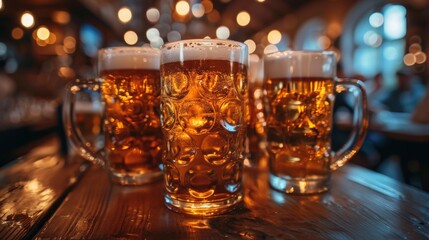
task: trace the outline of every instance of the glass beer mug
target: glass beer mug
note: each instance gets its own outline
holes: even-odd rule
[[[345,164],[361,147],[367,130],[368,123],[366,97],[365,91],[361,82],[357,80],[340,79],[336,77],[336,56],[334,52],[324,51],[286,51],[265,55],[264,64],[265,83],[264,83],[267,130],[266,129],[269,156],[270,184],[276,190],[288,193],[307,194],[323,192],[328,190],[331,172]],[[350,92],[355,97],[354,114],[350,137],[343,147],[336,152],[331,151],[331,134],[333,123],[333,110],[335,93]]]
[[[223,213],[236,207],[243,198],[243,191],[241,183],[244,155],[244,142],[246,134],[245,108],[247,92],[247,71],[248,57],[246,45],[235,41],[204,39],[196,39],[167,43],[161,50],[161,78],[162,82],[161,99],[161,120],[167,154],[163,157],[164,169],[166,206],[174,211],[197,215],[210,215]]]
[[[162,134],[159,116],[160,86],[160,50],[146,47],[114,47],[100,50],[98,62],[99,78],[89,79],[78,79],[68,84],[64,106],[64,117],[66,132],[73,145],[77,147],[79,154],[87,159],[106,166],[109,171],[112,181],[124,185],[137,185],[162,179],[161,163],[162,149]],[[92,91],[100,92],[101,96],[103,109],[102,113],[103,117],[104,148],[100,151],[96,151],[85,144],[85,140],[76,124],[75,115],[76,96],[81,92],[90,92]]]

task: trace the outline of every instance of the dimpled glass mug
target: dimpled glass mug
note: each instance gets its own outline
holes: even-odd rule
[[[162,135],[159,114],[160,90],[160,50],[147,47],[114,47],[99,50],[98,66],[100,78],[92,79],[78,79],[70,83],[67,87],[64,109],[64,118],[67,135],[83,157],[106,166],[109,171],[112,181],[124,185],[137,185],[162,179],[161,163],[162,151]],[[74,118],[76,95],[83,91],[100,91],[103,105],[103,117],[104,147],[101,152],[95,151],[85,144],[85,140],[80,133],[80,129],[76,125]]]
[[[346,163],[359,149],[363,142],[367,129],[368,124],[366,96],[362,83],[358,80],[336,78],[336,53],[328,51],[286,51],[269,54],[264,57],[264,70],[265,80],[264,84],[268,150],[270,157],[269,163],[271,188],[288,193],[307,194],[323,192],[328,190],[331,172]],[[354,116],[350,137],[343,147],[336,152],[331,151],[331,136],[333,121],[333,110],[335,93],[350,92],[355,97]]]
[[[197,215],[210,215],[223,213],[236,207],[243,197],[243,191],[241,183],[244,154],[244,143],[246,135],[245,108],[247,92],[247,47],[241,43],[225,40],[196,39],[167,43],[161,50],[161,78],[162,82],[161,99],[161,120],[166,150],[163,158],[165,186],[165,198],[166,206],[174,211]]]

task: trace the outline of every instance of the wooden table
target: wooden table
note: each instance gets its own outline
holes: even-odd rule
[[[429,194],[403,184],[385,176],[351,164],[345,166],[333,174],[331,190],[327,193],[307,196],[286,195],[269,188],[267,172],[263,170],[246,168],[244,176],[245,197],[242,206],[230,213],[213,217],[198,217],[179,214],[166,209],[163,204],[162,182],[136,187],[123,187],[111,184],[105,171],[91,165],[77,157],[64,158],[57,154],[58,142],[53,139],[36,148],[25,157],[20,159],[0,170],[0,239],[178,239],[371,239],[429,239]]]

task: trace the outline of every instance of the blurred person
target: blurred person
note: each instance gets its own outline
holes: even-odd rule
[[[384,108],[383,104],[381,103],[382,99],[386,98],[387,90],[385,89],[383,75],[380,71],[372,79],[368,79],[365,83],[365,87],[367,94],[368,102],[368,106],[370,113],[371,114],[376,113],[380,111]]]
[[[425,87],[417,76],[413,73],[411,69],[407,67],[403,67],[396,73],[397,79],[397,87],[389,91],[378,100],[382,109],[383,110],[392,112],[409,113],[413,112],[413,111],[419,102],[422,98],[425,92]]]
[[[429,111],[428,103],[429,97],[426,95],[427,100],[424,100],[425,91],[425,87],[418,76],[408,67],[403,67],[396,72],[397,82],[396,87],[390,90],[386,90],[376,98],[371,100],[372,110],[375,115],[389,113],[393,113],[384,116],[395,116],[394,113],[408,114],[412,121],[418,111],[417,121],[424,121],[421,112]],[[376,130],[368,132],[367,141],[375,147],[379,156],[379,161],[374,166],[374,170],[380,170],[380,165],[393,156],[399,157],[402,175],[404,182],[410,184],[412,183],[414,173],[410,166],[420,159],[424,150],[424,144],[412,141],[412,142],[391,136],[387,136],[382,132]],[[383,121],[389,121],[389,119],[383,119]]]
[[[412,113],[411,120],[416,123],[421,124],[429,124],[429,83],[426,87],[426,91],[425,94]]]
[[[420,179],[422,189],[429,191],[429,160],[427,156],[427,149],[429,146],[429,142],[424,143],[419,143],[420,147],[419,146],[420,151],[417,151],[417,155],[416,157],[418,161],[419,165]],[[425,95],[418,104],[412,113],[411,117],[411,121],[418,124],[425,124],[429,125],[429,83],[427,83]]]

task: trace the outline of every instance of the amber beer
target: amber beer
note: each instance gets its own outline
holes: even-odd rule
[[[136,184],[153,181],[163,175],[160,169],[162,150],[162,135],[159,115],[160,93],[159,50],[147,48],[131,47],[103,49],[99,55],[99,71],[102,78],[101,89],[102,98],[105,105],[104,127],[106,159],[114,180],[123,184]]]
[[[166,152],[164,156],[165,198],[167,207],[173,210],[190,214],[205,215],[216,214],[231,210],[242,200],[243,195],[241,182],[244,153],[244,142],[246,133],[245,112],[245,97],[247,93],[247,49],[243,44],[231,41],[209,40],[188,40],[167,44],[162,49],[161,72],[162,85],[161,98],[161,112],[162,126],[165,138]]]
[[[88,142],[86,143],[97,149],[99,144],[100,146],[100,141],[99,137],[102,132],[101,127],[102,124],[101,113],[98,111],[100,106],[97,104],[98,109],[94,109],[91,107],[83,106],[79,106],[79,104],[76,104],[75,119],[77,127],[79,128],[82,135]]]
[[[365,135],[367,125],[365,92],[360,82],[342,80],[337,82],[335,52],[289,51],[266,55],[265,60],[265,82],[264,89],[266,93],[265,106],[267,126],[266,130],[269,156],[270,184],[274,189],[289,193],[315,193],[327,191],[331,172],[344,164],[359,148]],[[348,91],[353,91],[357,93],[355,111],[356,116],[351,136],[356,137],[353,141],[346,144],[336,153],[332,152],[331,145],[331,135],[333,123],[333,109],[335,94],[339,91]]]
[[[332,126],[332,114],[334,82],[331,78],[272,78],[266,80],[266,88],[271,94],[268,95],[267,124],[267,140],[269,144],[269,150],[272,160],[270,165],[272,170],[272,174],[279,176],[286,176],[294,178],[305,178],[310,177],[314,179],[324,179],[328,176],[331,154],[331,142],[330,138]],[[282,88],[278,91],[274,90]]]

